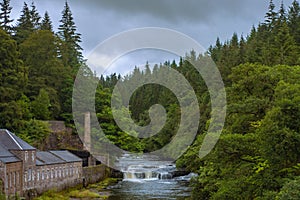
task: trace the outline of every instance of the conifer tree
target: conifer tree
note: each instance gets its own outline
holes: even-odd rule
[[[267,13],[266,12],[265,20],[265,24],[267,24],[270,29],[272,29],[277,19],[278,15],[277,11],[276,13],[275,10],[275,3],[274,5],[273,0],[270,0],[269,7],[269,9]]]
[[[274,52],[276,53],[276,57],[273,58],[276,59],[276,64],[282,64],[295,65],[297,62],[299,56],[298,49],[300,47],[297,47],[293,37],[290,35],[288,27],[286,21],[283,21],[278,28],[278,32],[275,37],[275,43],[274,48],[275,46]]]
[[[27,4],[27,3],[24,2],[24,4],[23,8],[21,12],[22,13],[20,17],[17,21],[18,21],[18,23],[15,29],[15,38],[18,43],[22,43],[33,31],[34,30],[34,26],[31,19],[31,13],[29,8]]]
[[[51,110],[55,117],[60,114],[60,110],[61,105],[67,98],[60,98],[63,92],[61,91],[66,87],[63,83],[69,76],[67,72],[70,69],[63,66],[62,62],[58,59],[57,46],[57,39],[56,35],[52,32],[48,30],[38,30],[33,33],[21,44],[19,46],[21,57],[25,65],[29,67],[28,74],[29,79],[27,88],[26,94],[29,98],[34,99],[38,94],[41,88],[47,89],[51,103]]]
[[[290,31],[291,34],[294,38],[297,45],[300,45],[300,6],[297,0],[294,0],[291,7],[290,8],[288,14],[288,24]]]
[[[37,10],[35,4],[34,6],[34,2],[32,2],[31,7],[30,13],[31,19],[31,21],[35,30],[37,30],[39,28],[40,24],[40,20],[41,18]]]
[[[65,66],[71,66],[76,71],[80,66],[83,60],[83,57],[81,52],[82,50],[81,46],[79,44],[81,41],[81,37],[80,39],[81,34],[77,33],[77,28],[74,21],[70,8],[67,2],[66,1],[64,9],[62,12],[62,19],[60,20],[61,24],[60,23],[58,30],[59,28],[58,34],[62,41],[60,48],[61,57]]]
[[[23,90],[26,85],[27,79],[27,75],[26,70],[22,62],[19,58],[19,53],[17,50],[17,45],[15,41],[6,33],[2,30],[0,30],[0,42],[1,46],[0,51],[0,95],[0,127],[4,127],[13,130],[18,126],[16,124],[22,115],[22,109],[17,102],[21,97]]]
[[[48,92],[44,89],[42,89],[39,91],[39,95],[36,98],[32,103],[32,108],[33,114],[36,119],[45,120],[51,119],[50,118],[51,113],[49,109],[50,107],[50,100]]]
[[[245,63],[246,59],[246,42],[243,36],[244,35],[242,35],[239,42],[239,63]]]
[[[279,14],[279,19],[278,17],[279,21],[280,22],[286,21],[286,10],[285,10],[283,2],[282,2],[280,7]]]
[[[46,11],[42,20],[40,28],[42,30],[47,30],[52,32],[53,30],[52,22],[49,15],[47,11]]]
[[[10,19],[10,15],[12,8],[10,5],[10,0],[2,0],[4,1],[0,3],[1,8],[0,17],[0,25],[4,31],[8,32],[8,33],[12,31],[12,27],[11,27],[10,23],[14,22],[12,21],[14,20]]]

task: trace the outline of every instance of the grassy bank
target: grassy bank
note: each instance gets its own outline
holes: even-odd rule
[[[83,188],[81,185],[76,187],[70,188],[62,191],[50,190],[46,192],[41,196],[34,199],[35,200],[60,200],[81,199],[95,199],[93,198],[102,199],[106,199],[109,197],[109,193],[104,190],[109,186],[117,183],[119,179],[112,178],[108,178],[98,183],[89,185],[87,188]]]

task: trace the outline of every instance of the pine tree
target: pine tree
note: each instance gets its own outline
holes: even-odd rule
[[[27,4],[27,3],[24,2],[24,4],[23,8],[21,12],[22,13],[20,17],[17,21],[18,21],[18,23],[15,29],[15,38],[18,43],[22,43],[33,31],[34,30],[34,26],[31,19],[31,13],[29,8]]]
[[[1,2],[0,4],[1,8],[0,17],[0,25],[4,31],[8,32],[8,33],[12,31],[12,27],[10,25],[13,21],[14,20],[10,19],[10,15],[12,8],[11,6],[10,8],[10,0],[3,0],[2,4]]]
[[[59,29],[58,34],[62,41],[60,48],[60,51],[61,57],[65,66],[70,66],[77,71],[83,61],[83,57],[81,52],[82,50],[81,46],[79,44],[81,41],[81,37],[80,39],[81,34],[77,33],[77,28],[74,21],[70,8],[67,2],[66,1],[64,9],[62,12],[62,18],[60,21],[61,23],[58,29]]]
[[[17,127],[16,123],[22,116],[22,109],[17,102],[21,97],[25,86],[27,82],[27,71],[22,62],[19,58],[19,53],[17,50],[17,45],[15,41],[6,33],[2,30],[0,30],[0,42],[1,46],[0,51],[0,95],[0,127],[4,127],[13,130]]]
[[[49,15],[47,11],[46,11],[42,20],[40,28],[42,30],[47,30],[53,32],[53,29],[52,22]]]
[[[290,8],[288,14],[288,24],[290,31],[291,34],[294,38],[298,46],[299,45],[300,47],[300,6],[297,0],[294,0],[291,7]]]
[[[240,39],[239,46],[239,63],[245,63],[246,59],[246,42],[243,36],[243,34]]]
[[[58,57],[57,48],[57,36],[52,32],[48,30],[38,30],[33,33],[21,44],[19,46],[21,57],[25,65],[29,67],[28,74],[29,79],[27,88],[26,94],[29,98],[34,99],[38,94],[41,88],[46,89],[49,95],[51,103],[51,110],[54,115],[52,117],[56,117],[60,114],[61,106],[65,100],[66,102],[66,98],[60,97],[63,95],[63,91],[66,87],[63,83],[68,79],[70,72],[70,68],[64,67],[61,61]]]
[[[34,29],[38,29],[40,25],[40,20],[41,18],[37,10],[35,4],[34,6],[34,2],[32,2],[31,7],[30,13],[31,19],[31,21],[33,25]]]
[[[32,103],[32,112],[34,116],[36,119],[45,120],[49,120],[50,118],[51,113],[49,109],[51,105],[50,102],[49,94],[48,93],[45,89],[41,89],[39,92],[39,94],[36,98]]]
[[[269,7],[269,9],[267,13],[266,12],[265,20],[265,24],[267,24],[270,29],[272,29],[277,19],[278,15],[277,11],[276,13],[275,10],[275,3],[274,5],[273,0],[270,0]]]
[[[279,19],[278,17],[279,21],[280,22],[286,21],[286,10],[285,10],[283,2],[282,2],[280,7],[279,14]]]
[[[258,36],[258,32],[254,26],[253,26],[250,33],[247,37],[246,48],[246,61],[251,63],[260,62],[261,60],[261,47],[259,44]]]
[[[222,45],[220,41],[219,36],[217,39],[214,48],[212,45],[209,49],[209,53],[213,60],[217,63],[218,63],[220,59],[220,55],[222,50]]]
[[[17,21],[18,21],[18,23],[15,29],[15,38],[17,41],[19,45],[21,43],[25,40],[35,31],[39,29],[40,25],[40,21],[41,17],[40,17],[38,12],[33,2],[32,3],[30,7],[30,9],[27,4],[24,1],[24,5],[23,8],[21,12],[22,13],[20,17]]]
[[[278,31],[275,37],[275,46],[274,52],[276,53],[276,57],[272,58],[277,60],[276,64],[282,64],[293,65],[298,64],[297,59],[299,58],[298,47],[297,47],[293,37],[290,35],[289,30],[287,23],[283,21],[278,28]]]

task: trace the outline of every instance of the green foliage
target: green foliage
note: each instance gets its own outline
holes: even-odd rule
[[[11,23],[14,21],[11,19],[10,20],[10,15],[12,8],[10,5],[10,0],[2,0],[4,1],[0,3],[1,8],[0,17],[0,27],[5,31],[8,33],[11,33],[12,31]]]
[[[52,32],[53,31],[52,28],[53,30],[52,22],[49,15],[47,11],[46,11],[42,20],[40,27],[41,30],[47,30]]]
[[[32,119],[32,120],[24,122],[22,128],[17,132],[19,137],[33,146],[42,149],[41,146],[43,144],[43,140],[49,135],[50,131],[48,123],[44,121],[41,121]]]
[[[32,3],[29,9],[28,4],[24,2],[24,4],[23,8],[21,12],[22,13],[20,17],[17,21],[18,21],[17,25],[15,28],[15,33],[14,37],[15,39],[18,43],[19,44],[21,43],[29,37],[29,35],[39,28],[40,21],[40,17],[33,2]]]
[[[61,42],[59,47],[60,49],[60,56],[64,65],[64,66],[68,66],[70,67],[76,72],[82,63],[83,59],[81,51],[82,49],[79,44],[81,41],[80,35],[82,34],[77,33],[77,28],[74,21],[72,13],[69,6],[67,2],[65,2],[65,6],[63,11],[62,12],[62,19],[60,20],[61,24],[60,23],[58,30],[59,28],[58,34],[61,39]]]
[[[48,30],[42,30],[32,33],[20,46],[21,56],[24,61],[24,64],[29,67],[28,74],[29,78],[28,85],[26,89],[26,95],[34,100],[39,93],[41,89],[45,89],[48,93],[50,99],[51,107],[51,117],[58,118],[61,114],[61,110],[67,100],[71,98],[70,96],[66,96],[65,92],[72,86],[67,83],[68,79],[69,81],[71,75],[68,67],[64,67],[62,63],[58,57],[57,49],[57,45],[58,39],[54,34],[54,33]]]
[[[298,177],[297,176],[294,180],[290,180],[285,183],[280,191],[276,197],[276,200],[295,200],[300,199],[300,192],[299,194],[300,188],[300,178]]]
[[[98,193],[92,192],[88,190],[84,190],[80,191],[76,190],[75,191],[71,191],[69,195],[72,198],[99,198],[101,197]]]
[[[298,65],[300,62],[299,58],[300,54],[299,48],[300,42],[300,25],[299,21],[300,17],[300,9],[298,1],[294,1],[288,12],[285,11],[283,4],[278,12],[276,12],[274,3],[271,1],[269,6],[269,10],[265,17],[265,22],[258,25],[258,27],[253,27],[250,33],[245,40],[242,36],[239,41],[235,33],[231,39],[232,40],[226,41],[223,45],[218,38],[215,45],[209,48],[209,53],[220,69],[222,76],[226,86],[230,86],[231,82],[228,78],[231,73],[231,68],[244,63],[257,63],[270,66],[274,66],[279,64],[288,65]]]
[[[34,199],[36,200],[69,200],[70,198],[64,194],[61,194],[53,190],[50,190],[46,192],[41,196]]]
[[[27,72],[22,62],[19,58],[19,53],[17,50],[17,46],[15,41],[8,35],[4,31],[0,30],[0,83],[0,94],[1,92],[0,101],[0,116],[1,120],[0,123],[0,127],[6,127],[13,130],[17,127],[17,125],[22,118],[23,113],[21,112],[22,108],[20,106],[17,102],[21,97],[27,80]]]
[[[48,120],[50,117],[51,112],[50,114],[49,108],[51,107],[50,102],[49,96],[46,90],[42,89],[41,89],[38,96],[36,98],[31,104],[33,116],[37,119],[42,120]]]
[[[300,129],[299,125],[298,120],[300,116],[300,109],[299,105],[300,101],[300,84],[289,84],[282,81],[278,85],[276,89],[274,106],[266,115],[263,121],[261,126],[258,131],[261,137],[262,141],[262,146],[263,154],[272,164],[274,169],[278,169],[287,168],[295,165],[299,162],[300,158],[299,154],[300,150],[300,137],[299,133]]]

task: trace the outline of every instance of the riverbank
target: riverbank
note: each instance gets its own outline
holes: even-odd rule
[[[98,199],[103,200],[107,199],[110,195],[110,193],[104,189],[108,188],[107,187],[112,185],[117,184],[120,179],[116,178],[107,178],[97,183],[88,185],[87,187],[83,187],[82,185],[79,185],[75,187],[60,191],[52,190],[46,192],[42,195],[39,197],[33,199],[35,200],[70,200],[91,199]]]

